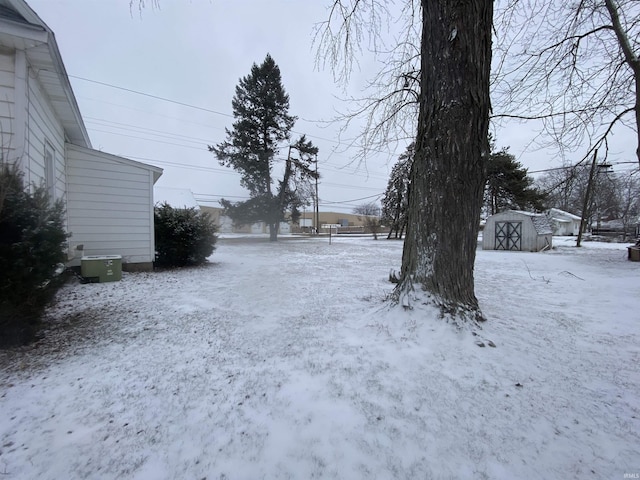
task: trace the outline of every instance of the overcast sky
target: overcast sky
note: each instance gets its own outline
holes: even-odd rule
[[[290,96],[290,114],[300,117],[294,128],[296,133],[306,133],[319,148],[319,169],[322,176],[319,191],[321,210],[350,212],[355,205],[373,200],[384,191],[393,162],[406,146],[393,146],[391,154],[380,153],[369,157],[365,166],[353,162],[356,153],[346,142],[358,132],[351,131],[338,138],[339,124],[327,126],[321,121],[334,118],[337,111],[347,111],[343,87],[335,83],[330,71],[315,69],[314,26],[328,17],[326,0],[161,0],[159,9],[146,8],[141,14],[129,10],[129,0],[26,0],[55,33],[61,54],[94,148],[161,167],[165,172],[156,185],[190,189],[203,204],[214,206],[220,197],[238,201],[248,195],[239,185],[239,177],[230,169],[220,166],[206,146],[224,140],[224,128],[232,126],[231,101],[239,79],[248,74],[253,63],[261,63],[269,52],[280,67],[284,86]],[[497,133],[498,146],[509,146],[520,162],[532,171],[560,166],[563,160],[550,153],[527,148],[536,127],[513,124]],[[363,58],[360,67],[352,75],[348,94],[357,96],[377,67],[373,58]],[[635,146],[627,150],[622,141],[617,158],[632,157]],[[279,156],[287,156],[284,147]]]

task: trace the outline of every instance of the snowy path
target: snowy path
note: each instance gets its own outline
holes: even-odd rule
[[[563,248],[546,254],[478,252],[476,271],[478,297],[489,320],[481,334],[497,343],[497,349],[476,347],[470,333],[458,333],[422,312],[384,310],[382,300],[392,287],[386,280],[390,269],[399,267],[402,243],[340,238],[331,246],[324,240],[301,240],[270,243],[222,243],[206,268],[148,274],[126,274],[119,283],[66,286],[51,314],[66,327],[54,329],[37,348],[0,353],[0,470],[7,479],[103,478],[107,479],[410,478],[623,478],[625,473],[640,473],[640,267],[627,260],[622,246],[590,244],[584,249]]]

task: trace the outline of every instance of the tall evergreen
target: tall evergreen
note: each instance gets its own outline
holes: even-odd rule
[[[383,222],[389,225],[390,229],[387,239],[395,233],[395,238],[402,238],[407,225],[407,218],[409,186],[410,172],[414,155],[414,144],[411,144],[404,153],[400,155],[397,162],[392,169],[388,183],[382,202],[382,212]]]
[[[250,74],[240,79],[231,103],[235,120],[231,129],[226,129],[227,139],[215,146],[209,146],[209,150],[215,154],[221,165],[232,168],[241,174],[241,185],[249,191],[250,197],[249,201],[233,203],[226,200],[220,200],[226,212],[238,225],[263,221],[269,226],[271,240],[276,240],[279,222],[284,220],[286,209],[295,209],[299,200],[291,183],[298,176],[315,176],[311,168],[309,155],[315,155],[318,149],[303,138],[294,144],[296,158],[292,159],[290,147],[283,178],[278,183],[278,189],[274,191],[273,169],[280,146],[285,142],[289,142],[296,117],[289,115],[289,97],[282,84],[280,69],[268,53],[261,65],[253,64]]]
[[[529,177],[525,168],[508,152],[508,148],[504,148],[499,151],[491,153],[487,166],[487,181],[485,191],[485,202],[487,213],[492,215],[508,209],[532,210],[537,211],[544,209],[545,195],[533,186],[534,180]]]

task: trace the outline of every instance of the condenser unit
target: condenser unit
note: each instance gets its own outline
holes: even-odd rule
[[[122,257],[119,255],[96,255],[92,256],[83,256],[81,259],[81,276],[90,281],[96,281],[101,283],[121,280],[122,274]]]

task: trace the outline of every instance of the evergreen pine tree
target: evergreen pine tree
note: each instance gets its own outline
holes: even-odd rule
[[[515,209],[540,211],[544,209],[545,195],[533,186],[534,180],[527,175],[527,170],[508,152],[508,148],[504,148],[499,151],[491,153],[487,166],[487,181],[485,191],[485,201],[487,208],[487,213],[492,215],[508,209]]]
[[[395,238],[401,238],[406,228],[407,224],[408,196],[410,173],[414,152],[414,144],[411,144],[404,153],[400,155],[397,162],[392,169],[388,184],[382,202],[382,214],[383,222],[390,226],[390,230],[387,238],[390,238],[395,232]]]
[[[294,210],[300,200],[291,184],[296,177],[315,176],[310,167],[310,156],[317,154],[317,149],[303,137],[290,147],[282,181],[278,182],[277,192],[273,191],[273,170],[275,158],[282,143],[289,141],[296,117],[289,115],[289,97],[282,84],[280,69],[268,53],[261,65],[253,64],[250,74],[240,79],[231,103],[235,120],[231,130],[226,129],[227,139],[215,146],[209,146],[209,150],[215,154],[221,165],[233,168],[241,174],[241,185],[249,191],[250,197],[249,201],[233,203],[223,199],[221,203],[230,217],[238,224],[244,224],[263,221],[269,226],[271,241],[276,240],[279,222],[284,220],[286,209]],[[290,148],[296,148],[298,158],[292,160]]]
[[[23,175],[16,165],[0,162],[0,270],[3,274],[0,278],[0,346],[25,343],[31,340],[35,334],[47,304],[64,281],[61,273],[64,269],[67,234],[64,228],[64,209],[62,201],[51,201],[45,186],[34,187],[31,193],[25,187]]]

